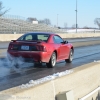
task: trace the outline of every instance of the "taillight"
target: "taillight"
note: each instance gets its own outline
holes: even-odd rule
[[[11,44],[10,44],[8,49],[12,50],[13,49],[13,45]]]
[[[38,51],[42,51],[46,52],[46,47],[45,46],[41,46],[40,45],[36,46],[36,47]]]

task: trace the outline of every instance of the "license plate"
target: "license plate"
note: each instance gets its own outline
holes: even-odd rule
[[[29,46],[21,46],[21,50],[29,50]]]

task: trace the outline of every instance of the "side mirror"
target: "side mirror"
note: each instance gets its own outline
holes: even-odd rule
[[[68,41],[65,42],[68,43]]]
[[[60,43],[64,44],[67,44],[69,42],[67,41],[64,41]]]
[[[67,42],[69,41],[64,41],[65,44],[69,43]]]

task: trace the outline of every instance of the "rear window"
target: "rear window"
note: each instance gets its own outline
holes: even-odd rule
[[[29,34],[21,36],[18,40],[31,41],[33,40],[38,41],[43,41],[47,42],[48,38],[49,38],[49,34]]]

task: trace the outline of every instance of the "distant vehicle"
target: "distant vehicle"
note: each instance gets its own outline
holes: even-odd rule
[[[7,52],[11,55],[10,57],[8,56],[11,61],[12,61],[14,56],[14,58],[21,57],[25,60],[23,61],[29,61],[42,63],[42,62],[46,63],[47,67],[49,68],[53,68],[56,64],[56,62],[58,62],[62,60],[64,60],[69,63],[71,63],[73,59],[74,48],[72,44],[68,43],[68,42],[63,40],[59,35],[52,33],[35,32],[31,33],[28,33],[23,35],[19,38],[16,40],[11,40],[11,42],[9,44]]]

